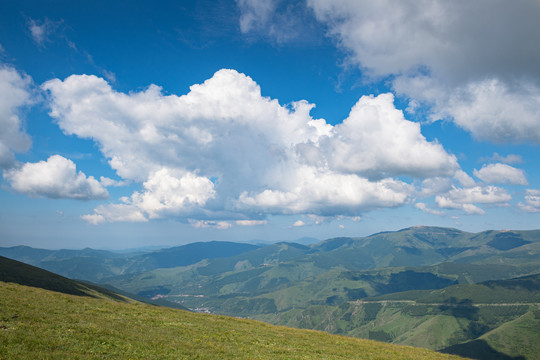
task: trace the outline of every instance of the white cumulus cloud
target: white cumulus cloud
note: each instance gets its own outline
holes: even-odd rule
[[[421,178],[428,176],[452,177],[460,171],[456,158],[446,152],[439,143],[426,141],[418,124],[406,120],[402,113],[394,107],[392,94],[361,98],[343,124],[332,126],[323,119],[312,119],[310,112],[314,105],[303,100],[283,106],[276,100],[261,96],[261,88],[250,77],[225,68],[203,83],[191,86],[189,93],[182,96],[164,95],[158,86],[152,85],[142,92],[121,93],[114,90],[104,79],[86,75],[73,75],[64,80],[54,79],[41,86],[49,92],[51,115],[65,133],[95,141],[113,169],[125,180],[142,183],[142,189],[121,203],[100,206],[84,219],[94,223],[109,221],[139,221],[168,216],[177,216],[199,220],[260,218],[260,214],[311,214],[325,216],[349,215],[356,216],[360,212],[383,207],[395,207],[407,203],[414,190],[413,186],[396,178],[403,175]],[[103,184],[114,184],[106,179]]]
[[[245,192],[241,194],[237,205],[240,209],[247,208],[277,214],[295,214],[308,213],[326,216],[353,214],[360,211],[366,211],[382,207],[395,207],[407,203],[414,187],[400,181],[388,178],[375,182],[370,181],[354,174],[338,174],[319,170],[312,167],[303,166],[299,168],[294,178],[288,178],[290,185],[284,190],[267,189],[261,192],[252,194]]]
[[[18,192],[33,196],[54,198],[55,199],[64,198],[84,200],[97,199],[105,199],[109,197],[107,190],[92,176],[87,177],[84,173],[76,170],[76,165],[70,160],[58,155],[53,155],[46,160],[35,163],[26,163],[18,167],[4,171],[4,177],[10,184],[12,188]]]
[[[524,171],[508,165],[500,163],[495,163],[482,166],[480,170],[475,169],[473,172],[476,177],[487,183],[500,184],[528,185],[528,182],[525,175]]]
[[[150,174],[149,179],[143,183],[143,191],[133,193],[131,197],[122,199],[125,203],[104,205],[96,208],[94,214],[83,216],[83,219],[95,224],[106,221],[146,221],[150,219],[191,212],[195,208],[203,207],[207,201],[215,196],[215,191],[212,182],[206,178],[197,176],[192,173],[184,173],[166,168]]]
[[[352,109],[347,119],[341,124],[334,126],[332,137],[320,137],[317,155],[312,161],[320,161],[326,159],[330,168],[347,173],[355,173],[370,178],[381,178],[406,174],[414,177],[445,176],[452,176],[460,168],[454,155],[449,155],[438,142],[428,142],[422,134],[419,124],[406,120],[402,112],[396,109],[393,103],[394,99],[393,94],[382,94],[376,97],[372,96],[363,96]],[[304,156],[309,159],[309,152]]]

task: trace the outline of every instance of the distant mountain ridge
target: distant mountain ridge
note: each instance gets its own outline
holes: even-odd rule
[[[210,301],[217,311],[227,311],[226,303],[232,303],[239,296],[248,296],[255,294],[284,301],[281,295],[284,290],[310,294],[307,298],[324,300],[335,296],[349,301],[354,288],[363,288],[356,293],[371,296],[390,292],[425,288],[425,284],[432,284],[433,288],[447,286],[452,283],[469,283],[477,281],[503,279],[540,272],[540,231],[488,231],[476,234],[463,232],[459,230],[436,227],[413,227],[394,232],[384,232],[361,238],[349,238],[345,237],[330,239],[308,246],[291,243],[277,243],[233,256],[207,260],[171,271],[156,269],[143,273],[112,277],[105,280],[115,286],[137,293],[169,295],[204,295],[210,298],[217,296],[228,296],[230,301]],[[298,290],[306,279],[323,284],[334,277],[335,284],[343,284],[348,290],[330,288],[317,295],[308,287]],[[358,274],[345,281],[348,273],[374,270],[376,275]],[[276,308],[283,308],[294,303],[301,304],[298,298]],[[182,301],[193,300],[188,297]],[[399,283],[403,286],[390,285]]]
[[[209,242],[199,242],[170,248],[147,252],[142,254],[138,251],[134,253],[119,253],[103,250],[98,250],[87,248],[80,250],[55,250],[37,249],[26,246],[18,246],[6,248],[0,248],[0,255],[36,266],[68,277],[92,281],[98,281],[103,278],[126,273],[132,273],[152,270],[158,268],[165,268],[189,265],[205,259],[233,256],[240,253],[259,248],[259,246],[243,243],[213,241]]]

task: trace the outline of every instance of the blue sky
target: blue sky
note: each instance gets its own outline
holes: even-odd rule
[[[0,6],[0,247],[24,244],[44,248],[124,248],[215,240],[248,241],[254,240],[277,241],[309,237],[360,236],[417,225],[449,226],[473,232],[491,229],[535,229],[540,225],[540,192],[538,148],[540,141],[540,3],[536,1],[364,1],[208,0],[202,1],[3,1]]]

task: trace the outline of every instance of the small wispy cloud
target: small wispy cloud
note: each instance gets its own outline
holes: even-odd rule
[[[304,221],[300,220],[298,220],[291,225],[294,227],[302,227],[307,225]]]
[[[527,189],[525,193],[524,200],[526,202],[520,202],[518,205],[521,210],[527,212],[532,213],[536,213],[540,212],[540,190],[536,189]]]
[[[228,222],[224,221],[199,220],[189,220],[190,225],[196,228],[213,228],[221,230],[225,230],[231,228],[232,224]]]
[[[34,42],[40,47],[44,47],[47,42],[51,41],[50,37],[56,32],[58,28],[62,21],[53,21],[46,18],[42,20],[28,19],[27,24],[31,36]]]
[[[445,212],[430,208],[425,203],[419,202],[420,203],[415,203],[414,206],[418,209],[424,212],[435,215],[441,216],[445,215]]]
[[[111,186],[114,187],[118,187],[125,186],[129,184],[129,181],[116,180],[101,176],[100,178],[100,182],[102,186],[107,187]]]
[[[478,160],[481,162],[498,162],[508,164],[515,164],[522,163],[523,159],[521,155],[513,154],[509,154],[505,156],[501,155],[496,152],[491,156],[489,157],[482,157]]]
[[[240,226],[252,226],[265,225],[267,224],[267,220],[239,220],[235,221],[235,223]]]

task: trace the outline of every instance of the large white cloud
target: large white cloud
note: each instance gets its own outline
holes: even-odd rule
[[[10,184],[13,189],[17,191],[31,196],[46,197],[57,199],[60,198],[67,198],[83,200],[98,199],[105,199],[109,197],[107,190],[92,176],[87,177],[82,171],[77,172],[75,164],[70,160],[58,155],[53,155],[46,160],[35,163],[26,163],[18,167],[12,168],[4,172],[4,177]]]
[[[283,107],[276,99],[262,97],[260,87],[250,78],[233,70],[221,70],[202,84],[193,85],[186,96],[163,95],[160,88],[154,85],[143,91],[126,94],[114,91],[105,80],[94,76],[73,75],[63,81],[56,79],[46,82],[42,87],[50,93],[51,114],[65,133],[92,139],[97,143],[113,169],[124,179],[143,183],[143,189],[121,203],[100,206],[84,219],[95,223],[120,220],[141,221],[164,216],[179,216],[211,221],[229,218],[243,221],[267,213],[308,213],[326,215],[350,215],[373,208],[398,206],[408,202],[413,187],[395,178],[404,174],[415,177],[436,176],[453,176],[459,169],[455,157],[446,153],[440,144],[427,141],[421,134],[419,125],[406,120],[401,112],[395,109],[392,95],[362,98],[342,125],[331,126],[322,119],[312,119],[310,112],[314,105],[302,100]],[[334,150],[343,147],[341,153]]]
[[[54,80],[45,83],[43,87],[51,92],[52,98],[52,115],[65,133],[94,139],[99,145],[113,168],[125,179],[146,180],[149,174],[165,167],[199,170],[203,175],[217,177],[224,181],[231,178],[245,178],[244,182],[258,184],[261,177],[268,176],[266,169],[276,162],[286,161],[296,143],[316,139],[327,130],[324,120],[312,120],[308,113],[313,106],[305,102],[295,103],[292,110],[282,107],[277,101],[262,97],[258,85],[248,77],[233,70],[221,70],[203,84],[191,86],[190,94],[179,97],[174,95],[163,96],[159,87],[153,85],[143,92],[126,94],[114,92],[105,80],[92,76],[71,76],[64,81]]]
[[[343,123],[336,126],[331,137],[321,137],[317,153],[305,145],[303,148],[308,150],[304,155],[313,162],[320,162],[322,158],[327,160],[330,168],[347,173],[355,173],[370,178],[379,178],[406,174],[414,177],[451,176],[460,168],[454,155],[449,155],[438,142],[428,142],[422,134],[419,123],[407,121],[402,112],[394,107],[392,94],[382,94],[376,97],[372,96],[364,96],[359,100]]]
[[[25,131],[23,122],[19,113],[22,106],[30,104],[32,100],[30,87],[32,82],[28,76],[20,74],[15,69],[0,65],[0,163],[0,168],[7,168],[15,164],[15,158],[13,152],[20,152],[28,150],[31,145],[31,140]]]
[[[480,0],[476,1],[412,0],[351,1],[347,0],[307,0],[308,5],[313,8],[318,19],[328,26],[329,32],[350,55],[350,61],[359,65],[368,77],[392,76],[394,89],[399,93],[411,98],[411,110],[419,101],[433,106],[433,119],[449,117],[455,120],[458,125],[480,138],[498,142],[516,142],[527,141],[540,144],[540,49],[537,45],[540,40],[540,1],[528,1]]]

